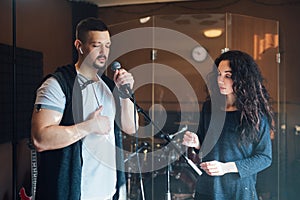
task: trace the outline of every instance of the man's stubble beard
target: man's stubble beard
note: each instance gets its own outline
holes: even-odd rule
[[[97,65],[94,61],[93,66],[94,68],[98,70],[97,74],[99,74],[101,76],[104,72],[106,68],[106,61],[102,66],[98,64]]]

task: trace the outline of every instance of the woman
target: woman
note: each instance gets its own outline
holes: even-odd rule
[[[220,55],[215,61],[218,73],[217,79],[218,93],[225,97],[225,105],[221,108],[225,113],[225,121],[221,132],[215,140],[215,144],[209,152],[200,152],[204,156],[201,160],[200,167],[204,173],[198,179],[196,187],[195,199],[200,200],[254,200],[258,199],[255,187],[257,173],[270,166],[272,161],[272,151],[270,133],[274,129],[272,124],[273,120],[273,113],[269,101],[269,95],[263,84],[263,78],[256,63],[250,55],[240,51],[229,51]],[[211,96],[203,105],[200,122],[199,130],[197,134],[189,131],[186,132],[183,139],[183,144],[189,147],[193,147],[197,151],[201,151],[200,146],[204,145],[206,141],[204,140],[209,126],[211,114],[211,104],[214,90],[210,88]]]

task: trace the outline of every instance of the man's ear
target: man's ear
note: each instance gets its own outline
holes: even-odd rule
[[[82,45],[81,40],[80,42],[77,38],[74,43],[75,48],[81,53],[79,54],[83,54],[83,52],[81,46]]]

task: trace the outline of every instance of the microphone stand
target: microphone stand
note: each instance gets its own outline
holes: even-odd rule
[[[137,112],[142,114],[146,120],[154,126],[154,128],[162,134],[163,138],[164,139],[166,140],[168,144],[170,144],[173,148],[186,162],[199,176],[203,174],[202,173],[201,170],[197,167],[193,161],[188,158],[185,154],[182,154],[181,150],[175,145],[172,143],[172,139],[173,137],[166,133],[162,130],[159,127],[149,116],[136,102],[134,96],[133,92],[132,95],[129,92],[125,94],[124,92],[121,92],[122,94],[127,96],[134,104],[135,108]],[[144,193],[142,185],[141,185],[142,193],[143,200],[144,200]],[[138,159],[138,164],[139,164],[139,160]],[[168,183],[169,185],[169,181],[168,179]],[[138,158],[138,156],[136,157]],[[140,183],[142,184],[142,182]]]
[[[140,188],[141,190],[142,200],[145,200],[144,188],[143,183],[141,168],[139,157],[137,153],[138,153],[138,142],[137,127],[135,123],[135,128],[136,144],[136,153],[137,161],[139,172]],[[137,105],[134,94],[131,90],[128,89],[128,93],[125,94],[128,96],[129,96],[131,101],[132,101],[134,105],[134,121],[136,124],[136,113],[135,111],[138,111]]]
[[[171,167],[171,163],[168,163],[167,172],[167,189],[166,193],[165,200],[171,200],[171,196],[170,183],[170,175]],[[169,151],[168,158],[168,162],[170,162],[170,152],[172,151]]]

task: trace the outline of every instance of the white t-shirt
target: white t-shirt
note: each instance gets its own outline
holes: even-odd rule
[[[107,199],[111,199],[116,190],[116,172],[115,147],[114,126],[114,122],[116,111],[113,95],[107,85],[98,77],[99,81],[90,84],[82,90],[83,114],[83,119],[86,120],[90,114],[96,110],[101,104],[103,108],[101,115],[108,116],[110,121],[111,129],[110,133],[106,135],[101,135],[91,134],[82,139],[82,156],[83,160],[81,186],[81,200]],[[42,108],[50,109],[58,111],[62,113],[64,112],[66,98],[59,84],[55,78],[51,77],[44,82],[37,92],[37,96],[35,104],[40,104]],[[79,74],[79,83],[82,84],[87,80],[83,76]]]

